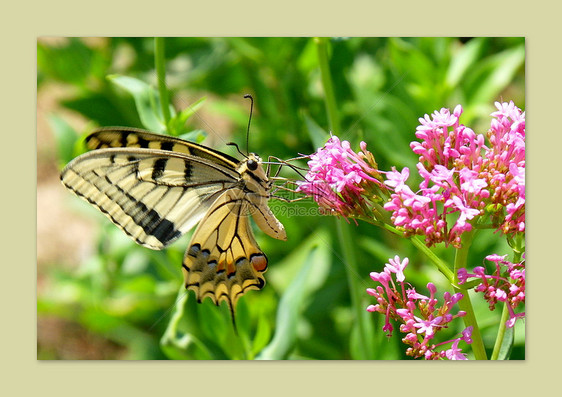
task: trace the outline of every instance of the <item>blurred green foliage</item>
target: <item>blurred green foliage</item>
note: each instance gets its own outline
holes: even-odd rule
[[[345,220],[316,216],[314,204],[270,203],[286,228],[289,240],[283,243],[256,232],[257,239],[269,259],[266,288],[246,294],[237,305],[238,336],[233,331],[227,307],[215,307],[209,300],[197,305],[192,292],[184,294],[180,266],[189,235],[159,253],[136,245],[106,219],[69,194],[66,204],[73,210],[100,222],[96,253],[73,270],[62,270],[52,263],[49,287],[38,295],[37,316],[54,316],[78,323],[87,330],[124,347],[126,359],[350,359],[364,357],[374,359],[405,359],[399,331],[388,341],[382,330],[383,319],[369,313],[373,339],[366,345],[359,344],[341,244],[335,225]],[[224,142],[235,141],[245,150],[249,103],[242,97],[249,92],[256,98],[248,148],[264,158],[271,154],[284,159],[311,153],[330,136],[315,45],[311,38],[230,38],[165,38],[166,82],[172,101],[172,121],[166,126],[162,118],[154,64],[154,38],[107,38],[93,44],[77,37],[56,42],[37,41],[38,91],[47,90],[55,84],[71,87],[73,95],[59,104],[91,121],[91,126],[125,126],[140,127],[200,141],[205,137],[214,138],[215,148],[236,156],[235,150]],[[512,100],[524,110],[525,46],[523,38],[477,38],[336,38],[329,40],[330,66],[343,137],[357,149],[361,140],[365,140],[382,170],[415,166],[417,159],[409,148],[419,118],[438,109],[462,104],[464,111],[461,122],[485,134],[495,100]],[[351,225],[361,288],[374,287],[368,272],[381,270],[390,256],[410,257],[407,280],[422,291],[430,280],[442,291],[451,290],[445,279],[410,243],[367,224]],[[80,137],[89,131],[74,131],[64,119],[55,114],[49,120],[57,141],[60,167],[82,151]],[[510,252],[499,236],[482,231],[471,248],[469,263],[478,266],[486,254]],[[492,348],[500,312],[489,313],[486,304],[478,296],[473,299],[487,346]],[[512,358],[524,358],[524,333],[517,327]],[[451,263],[454,251],[438,246],[436,253]],[[450,337],[464,328],[460,321],[457,329],[447,330]],[[362,307],[373,303],[365,293]],[[217,131],[216,125],[227,125],[227,131]],[[48,357],[39,346],[38,357]]]

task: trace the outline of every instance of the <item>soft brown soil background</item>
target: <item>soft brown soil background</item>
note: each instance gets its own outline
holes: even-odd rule
[[[79,263],[93,252],[94,232],[92,221],[73,213],[68,205],[72,198],[59,181],[59,168],[54,137],[48,123],[49,115],[55,113],[62,117],[78,131],[82,130],[86,124],[86,120],[71,112],[66,111],[58,105],[59,101],[72,95],[72,89],[63,85],[50,83],[41,87],[37,97],[37,292],[38,296],[49,292],[52,287],[49,276],[50,271],[60,268],[71,270],[77,268]],[[123,353],[121,348],[113,343],[91,333],[75,322],[51,316],[37,316],[37,359],[104,359],[119,358]]]

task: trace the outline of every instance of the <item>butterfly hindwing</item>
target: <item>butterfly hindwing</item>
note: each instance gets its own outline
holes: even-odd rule
[[[266,284],[263,274],[267,269],[267,258],[257,244],[249,223],[249,203],[244,197],[244,192],[239,189],[231,189],[224,193],[217,199],[195,231],[184,258],[183,269],[186,288],[194,290],[199,301],[209,296],[216,305],[225,300],[230,308],[234,307],[239,297],[249,290],[254,289],[260,289]]]

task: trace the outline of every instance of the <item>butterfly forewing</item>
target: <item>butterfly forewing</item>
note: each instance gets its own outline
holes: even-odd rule
[[[109,217],[112,221],[140,244],[155,249],[161,249],[190,229],[198,222],[221,192],[237,182],[238,175],[235,171],[193,156],[156,150],[145,150],[130,148],[110,148],[89,152],[79,157],[68,164],[61,174],[62,181],[68,188],[94,205]]]
[[[250,213],[260,228],[272,237],[286,239],[284,228],[267,206],[271,184],[264,172],[259,157],[251,154],[241,162],[232,157],[209,148],[176,138],[151,133],[141,130],[117,127],[98,130],[86,138],[87,145],[92,151],[78,157],[69,163],[61,173],[61,179],[66,187],[98,208],[114,223],[140,244],[153,249],[163,248],[200,222],[193,235],[184,259],[183,270],[186,288],[194,290],[199,301],[208,296],[217,304],[225,300],[231,310],[240,296],[250,289],[261,289],[265,283],[263,273],[267,268],[267,259],[255,240],[249,221]],[[250,160],[260,166],[251,170],[246,166]]]

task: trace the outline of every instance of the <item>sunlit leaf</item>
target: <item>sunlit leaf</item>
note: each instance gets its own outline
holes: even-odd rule
[[[127,76],[112,75],[107,77],[111,82],[129,92],[134,98],[137,110],[144,127],[150,131],[162,133],[167,130],[162,114],[159,97],[157,90],[143,81]],[[175,112],[172,106],[170,106],[170,111],[173,118],[175,116]]]

